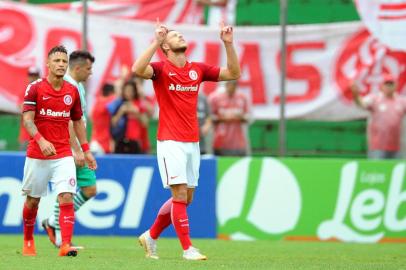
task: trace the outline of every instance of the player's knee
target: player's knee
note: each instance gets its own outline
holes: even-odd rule
[[[181,184],[183,185],[175,185],[171,186],[172,196],[173,200],[180,202],[184,202],[187,203],[188,196],[187,187],[188,186]]]
[[[66,203],[72,203],[73,201],[73,194],[71,193],[64,192],[66,193],[61,193],[58,195],[59,203],[63,204]]]
[[[89,187],[85,187],[87,188],[83,189],[83,192],[88,199],[89,197],[89,199],[96,196],[97,192],[97,190],[96,186],[93,186]]]
[[[38,208],[40,200],[40,198],[36,198],[30,197],[27,196],[26,203],[27,207],[31,209],[36,208]]]
[[[174,193],[172,197],[173,197],[173,200],[180,202],[185,202],[187,203],[188,201],[187,192],[185,192],[179,191],[181,192]]]

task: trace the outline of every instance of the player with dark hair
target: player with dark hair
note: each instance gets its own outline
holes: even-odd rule
[[[73,127],[73,122],[69,121],[70,140],[73,156],[76,166],[77,185],[81,188],[74,197],[73,201],[74,205],[74,210],[77,211],[83,204],[96,195],[96,176],[94,170],[89,169],[89,168],[85,162],[85,154],[82,150],[78,141],[77,135]],[[71,53],[69,57],[69,72],[64,76],[64,80],[68,82],[76,87],[80,98],[81,107],[83,114],[82,119],[86,127],[87,105],[85,95],[85,89],[83,83],[86,82],[89,77],[92,73],[92,66],[95,60],[95,58],[87,51],[78,50]],[[54,213],[49,218],[42,221],[42,225],[48,235],[50,240],[55,246],[59,247],[62,241],[59,220],[60,211],[58,206],[58,202],[56,202],[54,208]]]
[[[159,118],[157,140],[157,159],[163,186],[171,189],[172,197],[161,208],[155,221],[151,228],[142,234],[139,238],[140,243],[146,251],[146,257],[158,259],[156,248],[156,241],[163,230],[172,223],[183,248],[183,258],[190,260],[204,260],[208,258],[193,247],[190,239],[187,206],[192,202],[194,190],[198,184],[200,160],[199,139],[199,130],[197,116],[197,102],[200,83],[204,81],[217,81],[238,79],[240,75],[240,69],[238,59],[233,44],[233,28],[228,26],[221,25],[220,37],[223,42],[227,56],[227,66],[222,68],[212,66],[199,62],[188,62],[185,55],[188,45],[181,33],[170,29],[158,22],[155,31],[155,39],[141,56],[137,59],[132,68],[133,72],[139,77],[152,80],[159,107]],[[168,58],[163,61],[151,63],[151,58],[160,47]]]
[[[25,93],[23,111],[23,123],[31,138],[27,150],[27,155],[25,163],[22,191],[27,196],[23,210],[24,245],[22,255],[27,256],[35,256],[36,252],[33,235],[38,206],[41,197],[46,195],[49,181],[53,182],[58,198],[60,213],[59,221],[62,241],[58,256],[77,256],[77,249],[71,245],[71,241],[75,219],[73,197],[76,192],[76,176],[75,165],[70,146],[69,121],[73,120],[73,126],[84,154],[85,159],[90,169],[95,170],[97,166],[95,159],[89,150],[89,146],[86,137],[86,131],[82,116],[82,112],[79,95],[75,86],[63,80],[68,64],[67,50],[62,46],[56,46],[49,51],[47,60],[48,76],[29,84]]]

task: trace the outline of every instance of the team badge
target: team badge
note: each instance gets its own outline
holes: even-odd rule
[[[190,69],[189,74],[190,79],[195,80],[197,80],[198,76],[197,72],[195,70],[191,70]]]
[[[76,184],[76,179],[72,177],[73,178],[70,178],[69,182],[71,186],[75,186]]]
[[[64,99],[64,103],[67,105],[71,105],[72,103],[72,97],[69,95],[65,95],[63,99]]]

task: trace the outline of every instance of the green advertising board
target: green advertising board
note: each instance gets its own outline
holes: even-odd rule
[[[406,163],[401,161],[383,161],[324,159],[284,159],[247,157],[242,159],[234,158],[219,158],[218,163],[217,212],[219,237],[238,240],[261,239],[322,240],[335,240],[349,242],[371,243],[389,241],[406,241],[406,185],[404,184]]]

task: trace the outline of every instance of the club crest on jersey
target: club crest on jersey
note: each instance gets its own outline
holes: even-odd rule
[[[69,95],[65,95],[63,99],[65,104],[67,105],[71,105],[72,103],[72,97]]]
[[[191,70],[190,69],[189,74],[190,79],[195,80],[197,80],[198,76],[197,72],[195,70]]]
[[[75,186],[76,184],[76,179],[72,177],[73,178],[70,178],[69,182],[71,186]]]

